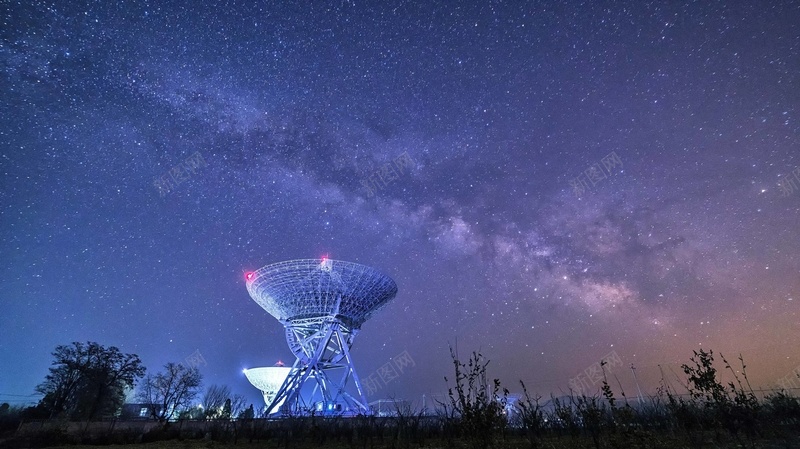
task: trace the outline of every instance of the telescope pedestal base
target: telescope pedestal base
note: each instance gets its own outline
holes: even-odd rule
[[[318,413],[325,414],[371,414],[362,385],[354,367],[349,351],[356,333],[337,320],[326,317],[322,319],[301,320],[286,324],[287,340],[297,358],[290,373],[267,408],[267,416],[280,405],[280,414],[287,415]],[[304,397],[300,391],[308,387],[313,384],[313,393]],[[355,388],[355,394],[350,394],[346,390],[351,381]]]

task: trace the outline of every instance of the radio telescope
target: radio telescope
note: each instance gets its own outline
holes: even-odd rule
[[[271,367],[262,367],[242,370],[252,385],[261,390],[266,405],[269,406],[273,401],[278,391],[292,370],[291,367],[277,366]],[[276,403],[274,410],[270,411],[273,413],[277,412],[283,401]]]
[[[344,404],[350,413],[370,413],[369,406],[350,354],[350,348],[362,324],[397,295],[397,286],[392,279],[372,268],[359,264],[322,258],[286,261],[268,265],[246,275],[246,287],[253,300],[283,324],[287,342],[296,359],[287,376],[267,407],[268,414],[278,410],[286,413],[299,412],[315,407],[320,411],[337,410]],[[308,384],[313,386],[312,393],[304,399],[300,392]],[[348,393],[347,388],[352,379],[356,395]]]

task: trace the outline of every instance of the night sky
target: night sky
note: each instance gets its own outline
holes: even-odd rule
[[[544,395],[568,390],[570,381],[610,353],[622,362],[612,370],[631,396],[633,363],[644,393],[654,392],[663,371],[672,381],[695,349],[714,349],[733,361],[742,352],[753,387],[771,387],[800,364],[800,4],[793,1],[467,2],[225,2],[201,7],[200,2],[46,2],[0,1],[0,402],[23,403],[46,374],[55,345],[92,340],[138,354],[152,373],[168,362],[199,361],[206,384],[226,384],[258,405],[260,394],[246,381],[241,369],[293,361],[280,324],[248,297],[243,273],[280,260],[327,257],[370,265],[390,275],[398,283],[398,297],[363,326],[352,352],[363,379],[405,352],[415,363],[367,397],[414,399],[445,391],[444,377],[452,371],[448,347],[455,344],[462,355],[478,349],[491,360],[490,373],[518,392],[518,379]]]

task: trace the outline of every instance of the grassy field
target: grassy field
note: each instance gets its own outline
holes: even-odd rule
[[[608,427],[598,434],[585,427],[551,427],[534,434],[530,428],[509,427],[476,433],[464,428],[461,421],[452,421],[439,416],[421,420],[409,415],[408,419],[376,419],[372,417],[346,418],[295,418],[279,421],[255,420],[247,424],[231,422],[199,422],[173,423],[166,428],[156,427],[142,433],[142,429],[118,427],[113,433],[76,434],[57,427],[44,427],[34,432],[12,432],[0,439],[0,448],[58,447],[65,448],[95,448],[99,446],[123,447],[131,449],[223,448],[258,448],[303,449],[310,448],[381,449],[444,448],[448,449],[507,448],[533,449],[556,448],[650,448],[654,449],[693,448],[800,448],[800,427],[778,423],[749,435],[739,432],[733,433],[719,429],[711,430],[662,427],[652,430],[614,428]]]
[[[759,398],[749,386],[743,360],[740,374],[722,357],[723,364],[731,371],[731,381],[724,383],[713,365],[713,352],[698,351],[682,368],[687,376],[686,394],[662,387],[655,396],[631,404],[621,391],[618,398],[604,379],[600,394],[553,397],[546,401],[530,396],[522,383],[525,395],[512,405],[508,403],[508,391],[497,381],[486,378],[486,361],[477,352],[465,363],[453,356],[454,374],[448,400],[434,411],[415,411],[398,407],[392,417],[360,416],[350,417],[290,416],[280,419],[257,418],[186,420],[161,424],[154,421],[71,421],[66,418],[27,422],[22,414],[6,414],[0,418],[0,449],[55,447],[73,448],[123,445],[127,448],[216,448],[220,447],[300,449],[313,448],[378,449],[444,448],[449,449],[526,448],[535,449],[558,448],[592,449],[619,448],[663,449],[684,448],[773,448],[800,449],[800,399],[782,390]]]
[[[262,441],[229,443],[199,440],[172,440],[148,443],[124,445],[112,445],[107,447],[123,447],[127,449],[188,449],[239,448],[243,449],[268,448],[282,449],[286,448],[305,449],[319,448],[344,449],[409,449],[414,448],[471,449],[475,446],[465,441],[429,441],[420,445],[402,444],[396,441],[389,442],[362,444],[339,442],[290,444],[274,441]],[[744,442],[740,441],[730,441],[724,442],[714,441],[713,434],[705,441],[688,441],[684,438],[650,435],[637,442],[626,440],[606,440],[599,446],[603,448],[642,448],[665,449],[692,448],[712,448],[727,449],[742,448],[765,449],[800,449],[800,438]],[[527,439],[517,437],[496,440],[491,447],[515,449],[547,448],[582,449],[592,449],[596,447],[591,438],[545,438],[536,446],[532,446]],[[97,448],[97,445],[69,445],[52,447],[67,449],[84,449]]]

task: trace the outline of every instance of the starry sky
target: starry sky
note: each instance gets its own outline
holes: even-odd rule
[[[800,109],[800,4],[792,1],[573,2],[569,1],[392,2],[348,1],[107,2],[1,1],[0,15],[0,401],[24,402],[46,375],[55,345],[90,340],[138,354],[152,373],[169,361],[198,360],[207,384],[225,384],[258,404],[261,395],[246,381],[241,369],[293,361],[280,324],[248,297],[243,274],[273,262],[327,256],[368,265],[389,274],[398,284],[398,297],[363,326],[352,350],[360,376],[368,377],[405,352],[415,363],[367,398],[397,397],[413,400],[445,391],[444,376],[450,374],[449,345],[456,345],[462,356],[479,349],[491,361],[490,372],[516,391],[519,379],[541,394],[568,390],[570,381],[610,352],[623,363],[613,371],[630,394],[633,364],[644,392],[654,392],[663,371],[671,378],[699,347],[719,351],[732,360],[742,353],[753,385],[768,388],[800,365],[800,189]]]

